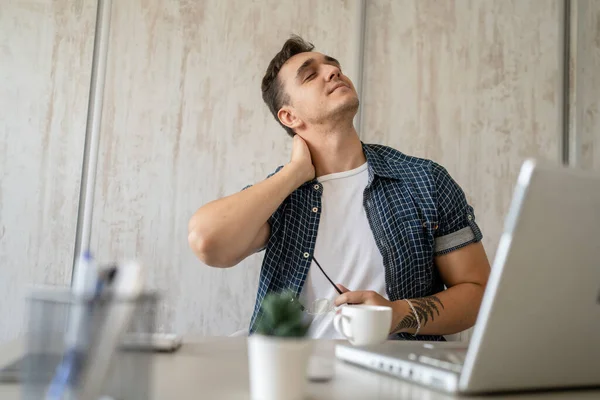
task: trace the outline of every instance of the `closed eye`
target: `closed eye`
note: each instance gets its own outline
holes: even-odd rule
[[[306,77],[307,78],[303,81],[306,82],[310,80],[316,76],[316,73],[312,72],[314,73],[312,73]]]

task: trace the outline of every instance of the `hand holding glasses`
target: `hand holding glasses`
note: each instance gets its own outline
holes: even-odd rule
[[[308,309],[304,308],[307,313],[311,315],[318,315],[328,313],[336,310],[334,304],[330,299],[320,298],[314,301]],[[313,255],[313,260],[317,266],[321,271],[326,278],[332,285],[339,295],[342,295],[343,293],[340,289],[328,276],[315,257]]]

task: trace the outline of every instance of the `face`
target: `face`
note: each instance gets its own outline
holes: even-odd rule
[[[316,125],[321,125],[341,119],[346,118],[352,119],[357,111],[359,103],[356,91],[350,79],[343,74],[339,62],[333,58],[316,52],[308,52],[295,55],[286,62],[281,69],[278,76],[282,83],[283,88],[289,99],[288,104],[282,107],[278,114],[279,120],[296,131]]]

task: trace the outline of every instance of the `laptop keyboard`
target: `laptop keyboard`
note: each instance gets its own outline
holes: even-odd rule
[[[464,363],[466,355],[466,350],[451,350],[449,351],[433,351],[426,355],[422,355],[418,356],[418,361],[425,364],[449,370],[457,372],[460,372]]]

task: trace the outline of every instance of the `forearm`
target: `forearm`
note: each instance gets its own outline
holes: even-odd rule
[[[414,334],[420,322],[419,334],[428,335],[446,335],[458,333],[472,327],[475,323],[483,295],[484,286],[476,283],[460,283],[432,296],[409,300],[417,312],[418,320],[407,301],[401,300],[393,302],[393,314],[392,333],[403,332]]]
[[[294,165],[288,164],[277,173],[265,180],[247,189],[233,195],[212,202],[200,208],[191,219],[189,225],[189,242],[196,255],[205,262],[208,260],[216,266],[230,266],[249,250],[261,229],[285,198],[304,182]]]

